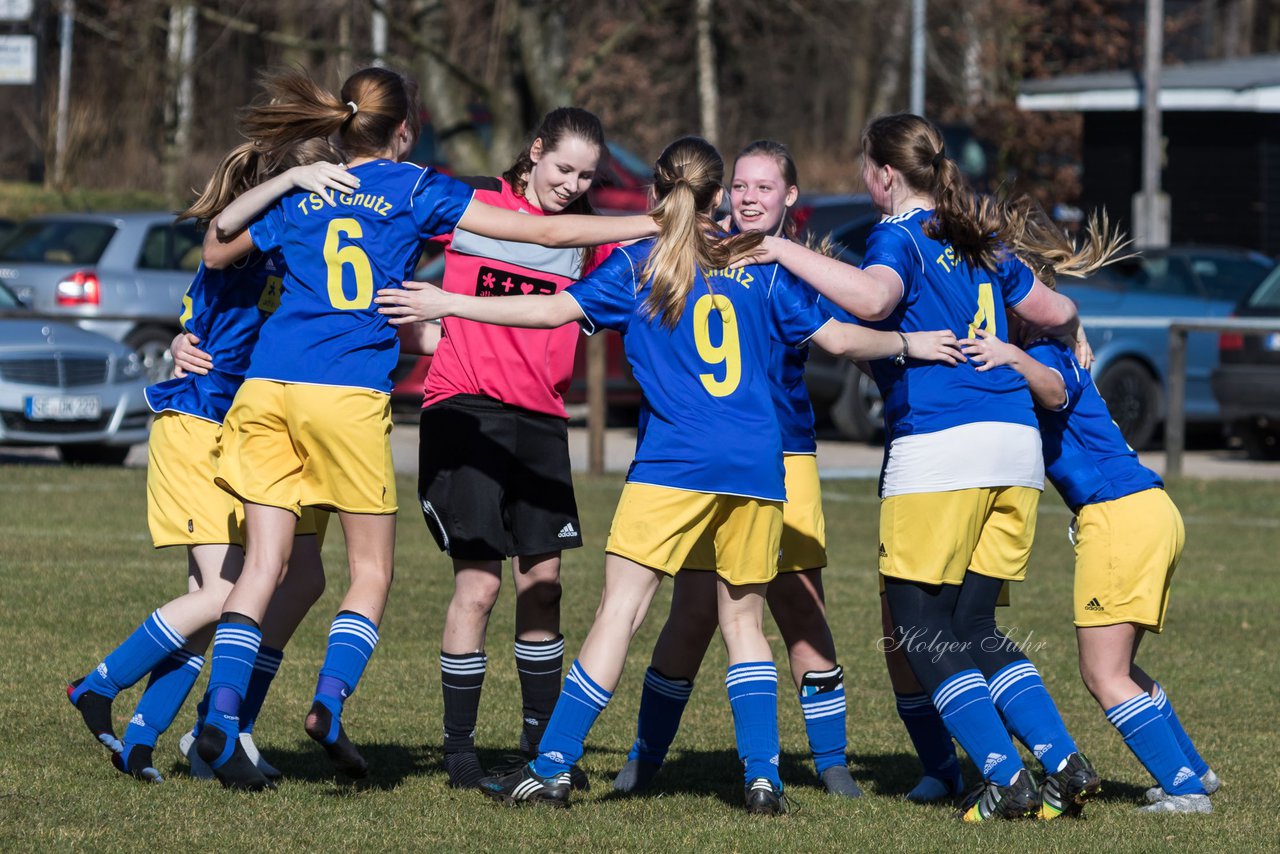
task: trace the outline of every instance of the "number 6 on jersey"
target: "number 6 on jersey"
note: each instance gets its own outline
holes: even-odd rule
[[[372,270],[367,255],[359,246],[352,244],[340,247],[340,238],[359,239],[364,235],[359,220],[351,218],[333,219],[329,224],[322,253],[327,266],[327,284],[330,301],[334,308],[346,310],[368,309],[372,303],[374,287]],[[347,298],[343,283],[343,266],[350,266],[355,279],[356,291],[354,298]]]
[[[699,376],[704,386],[713,397],[724,397],[730,395],[739,385],[741,378],[741,360],[739,336],[735,312],[731,300],[722,294],[706,294],[699,298],[695,305],[693,318],[695,341],[700,358],[710,366],[724,364],[724,377],[717,380],[714,373],[701,373]],[[710,315],[713,309],[718,312],[721,322],[721,341],[719,345],[713,344],[710,335]]]

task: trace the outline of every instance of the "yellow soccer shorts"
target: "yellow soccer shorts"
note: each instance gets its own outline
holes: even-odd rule
[[[625,483],[611,526],[606,551],[673,576],[686,564],[692,551],[705,536],[711,544],[715,571],[728,583],[735,586],[766,583],[775,577],[782,530],[783,503],[753,498],[689,491],[647,484]]]
[[[881,501],[879,571],[882,576],[933,585],[962,583],[966,570],[1008,581],[1023,581],[1034,537],[1040,491],[1027,486],[974,488],[934,493],[915,493],[891,496]]]
[[[1163,489],[1153,488],[1112,501],[1086,505],[1080,509],[1075,522],[1074,622],[1078,628],[1133,623],[1158,633],[1162,631],[1171,581],[1184,546],[1185,532],[1179,511]]]
[[[391,424],[389,395],[367,389],[248,380],[242,385],[227,415],[217,455],[217,484],[248,503],[280,507],[299,515],[305,506],[363,514],[393,514],[397,511],[395,482],[390,443]]]
[[[183,413],[167,411],[158,415],[153,423],[148,443],[148,524],[155,548],[184,545],[227,544],[244,547],[244,516],[242,503],[215,483],[215,454],[222,425]],[[304,508],[297,524],[296,535],[317,535],[322,545],[329,514],[316,508]]]

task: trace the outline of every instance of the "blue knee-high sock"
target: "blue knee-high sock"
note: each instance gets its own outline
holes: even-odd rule
[[[260,646],[248,687],[240,711],[240,729],[242,733],[251,733],[271,684],[282,662],[284,651],[264,646]]]
[[[153,669],[151,677],[126,731],[124,739],[125,749],[123,753],[127,756],[132,745],[155,746],[159,737],[172,723],[199,675],[204,663],[204,657],[179,648]]]
[[[331,743],[338,738],[342,711],[345,701],[355,690],[379,639],[378,627],[362,615],[344,610],[336,616],[331,626],[325,660],[319,674],[314,700],[327,708],[331,714],[330,730],[323,743]]]
[[[1077,752],[1077,746],[1069,734],[1058,710],[1034,665],[1028,660],[1023,659],[1000,669],[990,680],[989,684],[993,702],[1011,731],[1041,762],[1046,773],[1054,773],[1062,768],[1071,754]]]
[[[739,755],[744,767],[744,781],[749,782],[758,778],[766,778],[776,787],[781,788],[778,765],[780,749],[777,716],[777,669],[772,661],[738,663],[729,667],[726,677],[726,686],[734,720],[735,733]]]
[[[239,736],[239,711],[252,674],[253,666],[261,640],[261,633],[256,624],[227,621],[238,617],[225,617],[216,629],[211,654],[211,669],[208,690],[209,708],[204,721],[204,727],[221,730],[226,736],[222,754],[209,764],[216,768],[222,766],[232,755]]]
[[[587,734],[612,697],[612,693],[604,689],[589,677],[576,658],[566,678],[565,683],[542,738],[539,754],[533,762],[534,771],[540,776],[548,777],[565,772],[581,758]]]
[[[845,754],[847,746],[846,723],[846,699],[843,680],[843,669],[839,665],[827,671],[810,671],[803,675],[799,698],[804,717],[806,730],[816,772],[819,776],[829,768],[848,764]]]
[[[1171,703],[1160,685],[1156,683],[1156,695],[1152,698],[1154,704],[1161,712],[1173,733],[1183,753],[1198,776],[1203,777],[1211,769],[1199,753],[1181,723]]]
[[[933,702],[949,732],[979,767],[984,779],[1002,786],[1010,784],[1023,767],[1017,751],[992,702],[988,686],[978,669],[964,670],[945,679],[933,693]]]
[[[107,656],[81,683],[69,696],[74,704],[86,690],[113,699],[119,692],[135,683],[159,664],[172,652],[185,646],[187,640],[169,625],[158,610],[151,614],[130,636]]]
[[[669,679],[650,666],[646,671],[637,722],[637,737],[628,754],[628,760],[641,760],[658,766],[662,763],[677,732],[682,715],[693,689],[693,683],[683,679]]]
[[[926,693],[895,694],[897,711],[907,731],[922,765],[924,775],[944,782],[951,792],[958,791],[961,780],[961,771],[953,740],[932,701]]]
[[[1128,747],[1169,795],[1204,794],[1205,790],[1198,775],[1181,749],[1168,722],[1146,693],[1141,693],[1105,711],[1107,718],[1120,733]]]

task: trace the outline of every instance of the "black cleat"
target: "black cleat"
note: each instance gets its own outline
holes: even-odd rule
[[[746,812],[750,815],[780,815],[786,812],[786,800],[781,789],[776,787],[768,778],[760,777],[752,780],[745,787]]]
[[[314,702],[304,722],[304,728],[308,735],[322,745],[335,769],[350,778],[357,779],[366,777],[368,773],[368,764],[355,746],[348,738],[339,719],[337,735],[332,741],[326,741],[332,725],[332,715],[329,709],[319,702]]]
[[[104,696],[88,690],[81,692],[79,697],[73,699],[73,695],[84,680],[83,677],[68,684],[66,691],[68,699],[80,713],[87,728],[101,744],[114,753],[119,753],[123,748],[123,744],[115,734],[112,718],[112,700]]]
[[[614,790],[622,793],[637,794],[646,791],[652,787],[655,777],[662,766],[637,758],[628,760],[615,778],[613,784]]]
[[[481,780],[480,789],[487,797],[509,806],[524,802],[546,804],[553,807],[564,808],[569,807],[570,775],[567,771],[546,778],[540,777],[533,771],[532,763],[524,763],[517,769],[501,776],[490,776]]]
[[[1050,820],[1061,816],[1078,817],[1082,814],[1084,803],[1101,792],[1102,782],[1100,777],[1084,755],[1078,752],[1071,754],[1062,769],[1046,776],[1039,786],[1039,794],[1042,802],[1038,815],[1041,820]]]
[[[1000,786],[991,782],[982,782],[966,796],[960,807],[959,817],[966,822],[973,822],[997,819],[1010,820],[1035,816],[1040,808],[1040,799],[1033,777],[1028,770],[1022,769],[1009,786]]]
[[[585,792],[590,790],[589,776],[575,763],[570,768],[570,785],[573,790]],[[523,762],[535,760],[539,753],[539,745],[530,743],[527,732],[521,734],[519,750],[522,757],[519,761]],[[502,767],[493,771],[491,777],[505,774],[514,769],[515,765]]]
[[[129,775],[140,781],[150,783],[163,783],[164,779],[158,770],[153,767],[153,749],[149,746],[140,744],[131,746],[127,752],[111,753],[110,759],[114,767],[123,774]]]
[[[237,790],[254,792],[275,789],[276,785],[262,774],[248,757],[238,739],[235,740],[233,750],[221,765],[214,765],[224,752],[228,735],[225,731],[206,724],[196,742],[196,749],[198,754],[211,768],[215,776],[224,787]]]

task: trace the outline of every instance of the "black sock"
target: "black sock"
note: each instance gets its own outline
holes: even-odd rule
[[[558,635],[552,639],[544,641],[515,641],[515,655],[523,702],[523,727],[520,746],[521,752],[531,757],[537,754],[542,736],[561,692],[562,680],[564,641],[563,636]]]
[[[480,698],[488,658],[481,652],[458,655],[440,653],[441,681],[444,705],[444,754],[474,751],[474,738]]]

